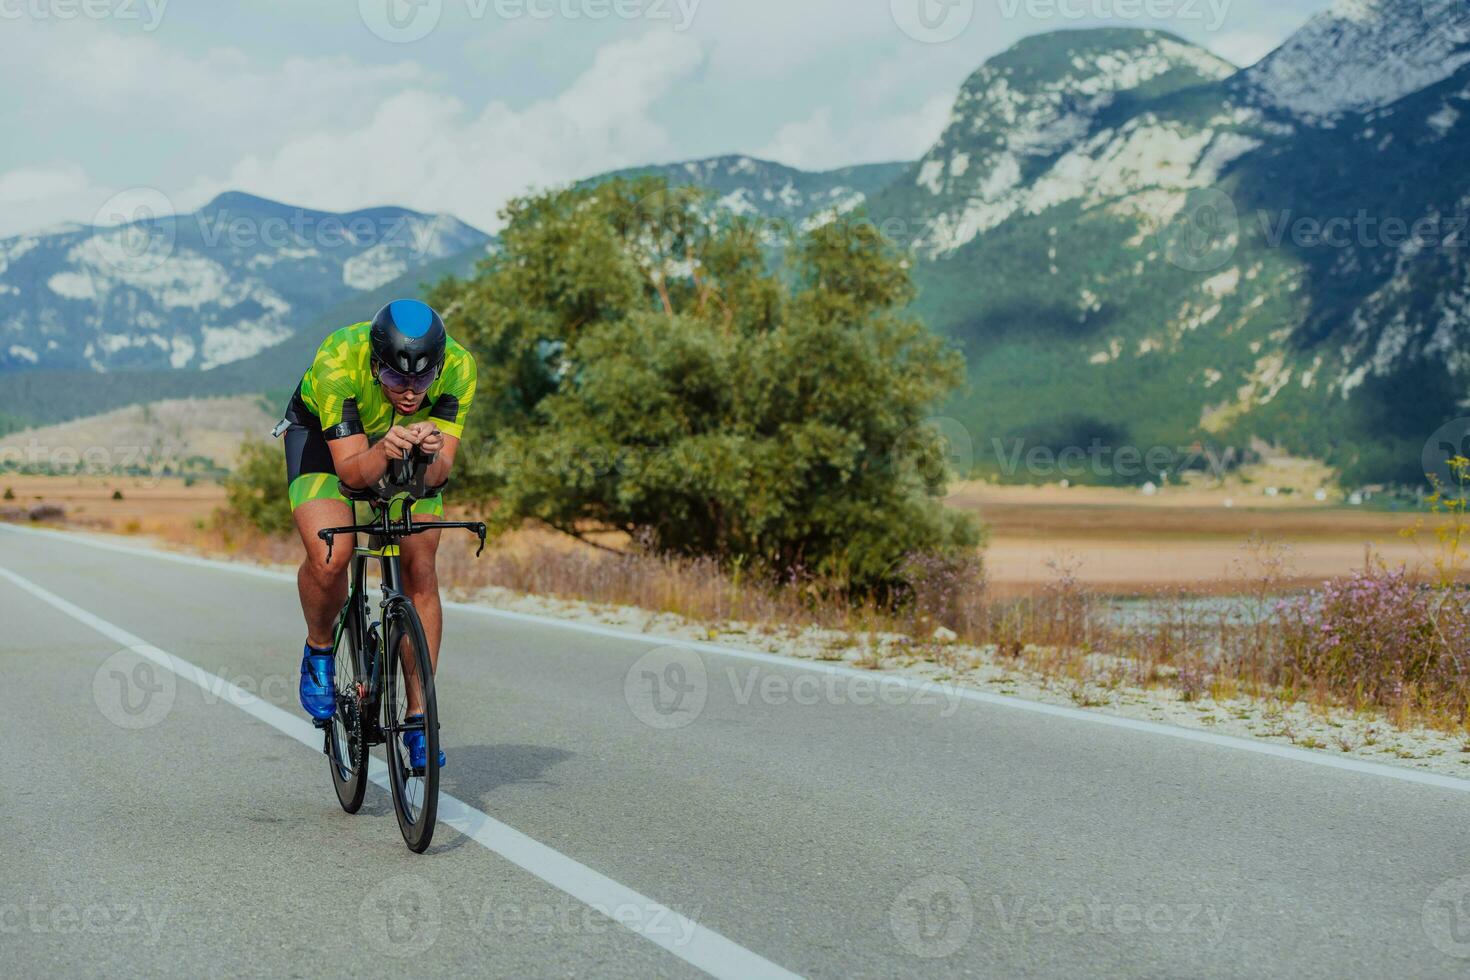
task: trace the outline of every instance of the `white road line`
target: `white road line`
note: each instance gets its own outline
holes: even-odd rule
[[[1324,767],[1435,787],[1470,794],[1470,780],[1435,773],[1387,765],[1257,740],[1026,700],[951,684],[893,674],[879,674],[851,667],[724,646],[705,641],[691,640],[455,602],[444,602],[446,608],[477,615],[641,643],[682,648],[708,654],[838,676],[860,677],[867,683],[953,697],[974,702],[1158,736],[1194,742]],[[0,527],[16,533],[63,539],[104,550],[294,583],[295,575],[252,566],[115,543],[66,532],[35,529],[0,523]]]
[[[440,793],[440,821],[526,871],[706,973],[717,978],[794,978],[798,976],[719,934],[620,883],[585,866],[446,793]],[[320,753],[323,735],[306,721],[175,655],[166,652],[2,566],[0,577],[90,628],[241,710]],[[388,785],[386,765],[375,757],[371,766],[371,779],[385,789]]]

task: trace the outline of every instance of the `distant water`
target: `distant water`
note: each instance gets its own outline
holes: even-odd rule
[[[1163,623],[1172,618],[1183,618],[1193,621],[1217,621],[1223,616],[1226,622],[1239,623],[1257,622],[1271,615],[1276,605],[1284,597],[1272,597],[1262,600],[1251,597],[1230,597],[1226,596],[1179,599],[1138,598],[1108,600],[1105,604],[1111,621],[1118,626],[1131,627],[1149,626]]]

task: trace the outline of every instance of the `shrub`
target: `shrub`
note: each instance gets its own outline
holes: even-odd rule
[[[289,500],[284,482],[285,468],[282,453],[271,444],[251,438],[242,445],[235,469],[224,481],[228,509],[264,534],[285,534],[293,529]]]
[[[1426,589],[1412,581],[1403,569],[1391,570],[1378,567],[1360,571],[1345,579],[1334,580],[1310,596],[1284,603],[1280,611],[1286,667],[1304,680],[1318,682],[1344,697],[1390,706],[1410,701],[1422,705],[1435,704],[1464,715],[1470,681],[1470,621],[1465,598],[1454,588]]]
[[[979,636],[987,619],[984,571],[978,554],[969,554],[953,557],[919,554],[909,557],[903,573],[909,600],[905,605],[911,616],[910,631],[916,635],[923,635],[935,627],[950,629],[961,637]]]

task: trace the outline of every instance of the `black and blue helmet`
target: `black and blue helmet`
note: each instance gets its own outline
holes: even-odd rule
[[[439,367],[445,356],[447,334],[442,320],[438,313],[421,301],[410,299],[400,299],[389,303],[379,310],[371,324],[370,341],[374,357],[383,365],[403,375],[419,375]]]

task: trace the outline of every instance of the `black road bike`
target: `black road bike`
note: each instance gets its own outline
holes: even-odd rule
[[[348,501],[367,503],[373,512],[370,523],[319,530],[330,564],[336,535],[354,535],[349,594],[335,626],[333,643],[336,677],[336,709],[332,718],[315,722],[324,732],[324,752],[328,756],[334,789],[345,812],[357,813],[365,798],[372,746],[384,745],[387,773],[397,821],[408,848],[420,854],[431,844],[437,815],[440,742],[434,679],[428,646],[420,618],[410,598],[401,591],[400,542],[413,535],[448,529],[467,529],[479,535],[479,557],[486,542],[486,526],[480,522],[413,521],[413,504],[440,494],[445,485],[425,486],[429,458],[415,453],[394,462],[376,487],[364,491],[338,483]],[[428,758],[424,767],[414,767],[401,737],[405,731],[424,731]],[[373,560],[379,564],[382,597],[376,604],[378,618],[373,620],[367,592],[367,568]],[[408,715],[409,691],[421,684],[422,717]],[[358,534],[368,537],[365,548],[356,545]]]

